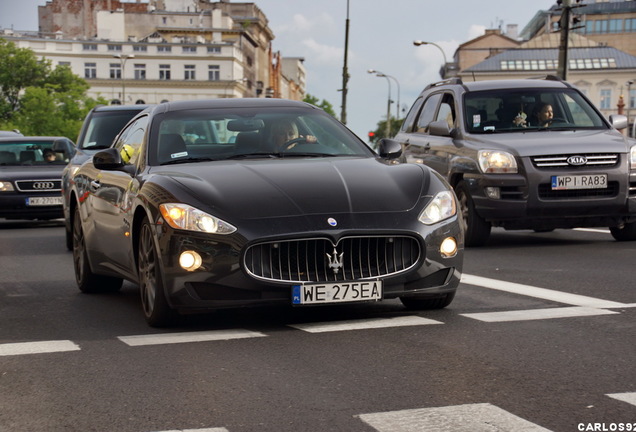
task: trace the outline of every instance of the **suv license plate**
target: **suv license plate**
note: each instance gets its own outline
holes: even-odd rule
[[[62,196],[56,197],[32,197],[26,198],[26,206],[55,206],[62,205]]]
[[[312,283],[292,286],[292,304],[296,305],[362,301],[381,300],[383,287],[381,280],[371,280],[369,281],[346,281],[335,283]]]
[[[565,190],[588,189],[602,189],[607,188],[607,174],[597,174],[595,175],[574,175],[552,176],[551,179],[551,184],[552,190]]]

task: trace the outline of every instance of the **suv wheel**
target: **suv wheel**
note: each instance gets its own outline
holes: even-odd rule
[[[610,231],[615,240],[620,241],[632,241],[636,240],[636,221],[631,223],[626,223],[620,227],[611,227]]]
[[[486,243],[490,235],[491,228],[491,224],[479,216],[476,211],[474,205],[473,200],[468,191],[468,185],[463,181],[457,184],[455,191],[458,199],[462,218],[461,219],[465,233],[465,246],[469,247],[482,246]]]

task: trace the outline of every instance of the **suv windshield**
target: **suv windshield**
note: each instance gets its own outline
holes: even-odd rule
[[[556,129],[605,129],[607,125],[595,109],[574,89],[515,89],[513,90],[495,90],[470,92],[465,95],[464,114],[466,131],[470,133],[485,133]]]
[[[78,142],[78,147],[82,149],[94,150],[106,148],[110,147],[117,133],[126,125],[129,120],[135,116],[138,112],[142,111],[142,108],[133,110],[101,111],[97,111],[93,113],[84,135]]]

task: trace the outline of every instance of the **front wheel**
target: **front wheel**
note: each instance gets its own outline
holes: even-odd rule
[[[620,241],[632,241],[636,240],[636,221],[631,223],[626,223],[619,227],[611,227],[610,231],[615,240]]]
[[[174,312],[170,307],[167,301],[164,288],[162,272],[151,226],[147,219],[142,223],[138,251],[138,266],[139,286],[142,306],[145,318],[149,325],[155,327],[165,327],[171,325],[174,320]]]
[[[465,246],[469,247],[482,246],[486,243],[490,235],[491,228],[491,224],[476,213],[473,200],[469,193],[468,186],[463,180],[454,188],[458,199],[461,213],[461,220],[465,233]]]

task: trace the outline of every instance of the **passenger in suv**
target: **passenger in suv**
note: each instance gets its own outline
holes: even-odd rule
[[[590,227],[608,227],[616,240],[636,240],[636,141],[627,139],[617,130],[627,127],[627,118],[621,115],[610,115],[608,122],[579,90],[555,77],[549,76],[544,79],[511,80],[464,82],[457,78],[430,85],[424,89],[411,108],[395,140],[403,145],[403,162],[420,163],[433,168],[445,177],[457,194],[464,222],[466,246],[481,246],[488,240],[492,226],[508,229],[526,229],[545,231],[561,228]],[[531,115],[550,105],[553,119],[540,122]]]

